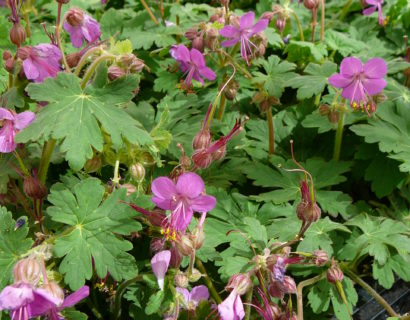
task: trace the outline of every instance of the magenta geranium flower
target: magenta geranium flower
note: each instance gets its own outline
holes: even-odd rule
[[[29,46],[22,48],[18,49],[18,55],[23,61],[23,70],[26,78],[35,82],[43,82],[45,78],[51,77],[55,78],[58,72],[62,70],[60,62],[62,58],[62,54],[58,47],[52,44],[40,44],[33,47]]]
[[[152,201],[160,208],[167,210],[171,210],[170,221],[169,225],[173,230],[180,231],[185,231],[191,220],[194,212],[207,212],[213,209],[216,204],[216,198],[204,194],[205,187],[202,178],[198,175],[192,172],[188,172],[180,175],[175,186],[173,181],[167,177],[160,177],[153,180],[151,189],[154,195]]]
[[[76,8],[72,8],[67,12],[66,16],[66,20],[64,23],[64,28],[70,35],[71,41],[73,46],[77,48],[82,47],[84,40],[90,43],[98,40],[101,34],[100,27],[97,21],[90,16],[86,14],[81,10]]]
[[[235,289],[230,294],[222,303],[218,305],[218,311],[221,319],[224,320],[241,320],[245,317],[245,313],[242,301],[240,296]]]
[[[167,250],[163,250],[154,255],[154,256],[151,260],[151,264],[153,272],[157,279],[158,285],[162,291],[164,287],[164,283],[165,275],[168,269],[171,257],[171,251]]]
[[[203,285],[201,285],[194,287],[190,292],[185,288],[176,287],[176,291],[178,292],[183,296],[184,300],[184,302],[183,307],[186,309],[191,311],[196,309],[200,302],[204,300],[205,301],[209,299],[209,292],[207,287]]]
[[[171,56],[180,63],[180,71],[186,74],[186,78],[184,82],[187,88],[190,86],[192,79],[199,81],[202,84],[204,84],[203,78],[207,79],[212,81],[216,79],[216,75],[211,69],[206,66],[205,60],[203,54],[193,47],[190,51],[185,45],[179,45],[177,46],[172,46],[170,50]]]
[[[340,68],[340,74],[333,74],[329,79],[329,83],[334,87],[343,89],[341,96],[344,98],[350,100],[352,106],[355,104],[359,105],[367,105],[369,98],[381,92],[386,87],[386,82],[383,78],[387,72],[387,64],[382,58],[373,58],[367,61],[365,65],[356,57],[350,57],[343,59]]]
[[[258,49],[254,43],[249,39],[256,34],[265,30],[269,24],[269,20],[265,19],[260,19],[257,23],[253,24],[255,16],[254,12],[250,11],[242,16],[239,21],[239,25],[235,26],[231,25],[226,26],[219,31],[220,35],[227,38],[231,38],[231,40],[226,40],[220,44],[225,47],[230,47],[240,42],[240,46],[241,54],[242,58],[249,64],[249,57],[253,56],[253,52],[252,47]]]
[[[3,122],[3,126],[0,130],[0,153],[8,153],[14,151],[17,146],[14,140],[15,135],[21,130],[30,124],[34,120],[35,116],[34,112],[27,111],[17,114],[13,111],[5,108],[0,108],[0,120]]]
[[[385,24],[385,20],[383,17],[382,9],[382,5],[384,2],[384,0],[366,0],[366,3],[370,5],[371,6],[363,10],[363,14],[366,15],[370,15],[374,13],[376,10],[378,13],[378,21],[379,25],[384,26]]]

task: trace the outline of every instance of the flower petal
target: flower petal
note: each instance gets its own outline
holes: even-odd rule
[[[11,111],[7,109],[3,108],[0,108],[0,120],[12,120],[12,122],[15,118]]]
[[[369,96],[375,95],[379,93],[384,89],[386,85],[386,81],[383,79],[367,79],[363,81],[364,90],[365,89],[367,93],[367,94],[371,95]]]
[[[353,80],[353,78],[347,78],[339,74],[332,74],[334,75],[330,76],[328,80],[331,85],[337,88],[343,88],[351,84]]]
[[[178,194],[183,195],[187,197],[192,199],[197,197],[203,192],[205,187],[202,178],[197,174],[192,172],[189,172],[182,174],[178,179],[176,186],[176,189],[178,193]]]
[[[231,40],[227,40],[222,42],[221,45],[221,46],[226,47],[230,47],[238,43],[241,39],[242,38],[237,37],[239,38],[235,38]]]
[[[200,68],[198,71],[201,76],[207,79],[212,81],[216,79],[216,75],[214,71],[207,67],[202,67],[204,68]]]
[[[151,190],[155,197],[162,199],[167,199],[171,200],[176,194],[177,193],[175,185],[173,181],[167,177],[157,177],[152,183]]]
[[[260,19],[252,28],[252,30],[249,36],[251,36],[260,32],[264,31],[267,27],[269,23],[269,20],[265,19]]]
[[[216,204],[216,200],[213,196],[205,195],[201,195],[193,200],[191,204],[191,207],[194,211],[199,212],[208,212],[212,210],[215,206]]]
[[[70,307],[76,304],[85,298],[89,296],[89,287],[85,285],[86,286],[84,286],[77,290],[73,293],[65,298],[63,303],[62,304],[59,308],[61,310],[65,308]]]
[[[165,275],[168,269],[169,264],[171,257],[171,253],[168,249],[163,251],[159,252],[151,259],[151,264],[153,272],[157,278],[158,284],[161,290],[163,290],[164,285],[164,281]]]
[[[236,316],[237,316],[239,320],[243,319],[245,317],[245,313],[242,301],[240,296],[238,295],[235,300],[234,308]]]
[[[24,60],[22,65],[23,65],[24,74],[25,74],[27,79],[32,80],[36,79],[39,75],[39,71],[37,67],[30,57]]]
[[[193,288],[189,295],[189,301],[193,302],[195,305],[196,306],[198,305],[200,301],[209,299],[209,293],[208,288],[204,285],[200,285]]]
[[[358,103],[366,101],[367,99],[365,95],[363,86],[361,82],[357,80],[353,82],[348,86],[343,89],[341,96],[346,99],[348,99],[352,102],[354,101]]]
[[[252,11],[251,11],[241,16],[240,21],[240,29],[243,30],[252,28],[253,23],[255,16],[254,12]]]
[[[362,14],[365,15],[370,15],[374,13],[376,11],[377,7],[376,6],[373,6],[369,7],[363,10]]]
[[[373,58],[369,60],[368,60],[364,66],[364,73],[367,79],[368,78],[373,78],[371,79],[379,78],[383,78],[387,73],[387,65],[383,58]]]
[[[1,291],[0,296],[0,310],[12,310],[20,308],[22,306],[26,305],[34,300],[34,295],[32,287],[30,285],[23,283],[18,284],[14,284],[6,287]]]
[[[239,30],[233,26],[229,25],[223,27],[219,32],[220,35],[227,38],[239,38],[240,34]]]
[[[179,293],[184,297],[184,301],[186,305],[188,305],[190,293],[189,293],[188,289],[179,287],[178,288],[177,286],[176,291]]]
[[[6,121],[3,125],[3,126],[0,130],[0,152],[3,153],[8,153],[14,151],[17,146],[15,142],[14,141],[15,131],[10,121]]]
[[[354,75],[363,71],[363,67],[362,63],[359,58],[353,57],[349,57],[344,59],[343,60],[340,67],[340,74],[345,77],[351,77]]]
[[[25,112],[20,113],[15,116],[14,126],[16,130],[21,130],[28,126],[34,119],[35,118],[35,114],[33,112],[29,111],[25,111]]]
[[[190,56],[191,62],[197,66],[199,68],[205,67],[205,61],[203,56],[201,52],[198,50],[194,48],[192,48],[190,52]]]
[[[376,5],[380,3],[382,4],[384,1],[382,0],[366,0],[366,3],[370,5]]]
[[[187,47],[183,45],[179,45],[176,52],[177,60],[185,62],[191,62],[190,53]]]
[[[176,208],[171,214],[170,221],[171,219],[170,225],[171,223],[172,228],[177,231],[185,231],[185,230],[191,221],[193,216],[193,211],[191,207],[182,202],[180,202]]]
[[[34,300],[30,304],[29,312],[31,317],[38,317],[44,315],[50,311],[54,309],[57,309],[57,306],[63,302],[62,300],[54,296],[48,291],[44,289],[39,288],[34,290]]]

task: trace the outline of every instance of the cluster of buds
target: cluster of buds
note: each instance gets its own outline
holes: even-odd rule
[[[128,53],[130,54],[124,54],[119,57],[113,65],[108,68],[108,76],[111,81],[124,76],[141,72],[145,66],[144,61],[138,58],[134,54]]]
[[[191,48],[194,48],[201,52],[205,51],[204,50],[204,32],[203,30],[197,31],[199,30],[195,28],[191,28],[187,30],[184,35],[187,39],[191,41]],[[201,25],[203,28],[202,24]]]
[[[253,97],[252,99],[252,103],[258,105],[261,112],[263,113],[273,106],[279,105],[280,101],[276,98],[272,96],[270,96],[265,92],[256,92]]]
[[[14,59],[12,54],[9,50],[5,50],[3,53],[2,58],[4,62],[4,66],[7,72],[13,74],[15,69],[15,59]]]
[[[209,20],[211,23],[215,23],[216,22],[222,24],[226,23],[225,22],[225,18],[226,14],[225,13],[225,9],[217,9],[215,13],[211,16]]]
[[[339,111],[332,107],[331,107],[327,104],[322,104],[321,106],[320,104],[319,111],[320,115],[329,117],[328,118],[329,122],[333,124],[338,123],[338,122],[340,115]]]

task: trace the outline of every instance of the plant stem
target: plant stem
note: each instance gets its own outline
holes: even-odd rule
[[[26,176],[30,176],[30,174],[28,170],[24,164],[21,158],[16,150],[14,150],[13,153],[19,164],[19,166],[22,171],[25,177]]]
[[[28,12],[25,12],[24,14],[24,18],[26,25],[25,24],[25,29],[27,37],[28,38],[32,37],[31,36],[31,33],[29,17]]]
[[[159,23],[155,16],[153,14],[149,7],[145,1],[146,0],[140,0],[145,9],[153,21],[155,25],[158,25]]]
[[[246,294],[245,299],[246,303],[245,318],[243,319],[248,320],[250,319],[251,311],[251,304],[253,292],[253,285],[248,291]]]
[[[324,40],[325,24],[325,0],[321,0],[321,23],[320,40],[322,41]]]
[[[293,12],[293,15],[297,24],[299,30],[300,36],[301,41],[304,41],[304,36],[302,27],[300,22],[295,12]]]
[[[87,83],[94,73],[99,64],[103,61],[106,60],[114,59],[116,57],[112,55],[103,55],[98,58],[91,64],[87,70],[81,83],[81,88],[84,89]]]
[[[202,274],[204,278],[205,283],[209,290],[216,303],[219,304],[223,301],[222,300],[215,288],[212,282],[212,281],[208,275],[204,266],[199,258],[196,258],[195,263],[195,264],[198,269]]]
[[[315,36],[317,21],[317,8],[316,8],[312,10],[312,42],[313,44],[315,40]]]
[[[350,8],[352,4],[352,0],[348,0],[342,10],[339,18],[339,21],[343,21]]]
[[[8,79],[8,86],[10,90],[13,86],[13,75],[10,73],[9,72]]]
[[[46,179],[51,157],[56,143],[56,139],[51,139],[48,141],[44,143],[43,149],[39,167],[38,176],[39,181],[45,184]]]
[[[274,134],[274,127],[272,111],[271,107],[270,105],[267,111],[267,118],[269,134],[269,154],[272,155],[274,154],[274,143],[275,139]]]
[[[346,268],[343,268],[343,272],[347,274],[351,279],[365,289],[382,307],[388,312],[390,316],[395,317],[399,317],[399,316],[392,308],[386,300],[376,292],[373,288],[360,278],[360,277],[350,270]]]
[[[114,308],[113,313],[114,319],[118,319],[120,317],[121,313],[121,298],[124,292],[128,286],[136,282],[139,282],[143,280],[143,276],[141,275],[137,275],[136,277],[132,278],[121,283],[116,291],[115,299],[114,304]]]
[[[300,282],[297,287],[297,312],[298,320],[303,320],[303,288],[309,285],[311,285],[319,281],[325,277],[327,273],[323,273],[319,275],[310,279]]]
[[[62,56],[63,63],[66,71],[70,73],[71,73],[71,70],[67,62],[64,51],[62,46],[60,34],[61,24],[61,15],[62,3],[58,2],[58,10],[56,24],[56,32],[55,32],[58,48],[60,49]]]
[[[341,114],[339,114],[338,126],[336,131],[334,147],[334,151],[333,160],[338,161],[340,157],[342,141],[343,136],[344,122],[345,112],[341,112]]]
[[[88,57],[95,53],[99,51],[103,51],[101,47],[94,47],[85,52],[84,54],[79,61],[76,67],[74,74],[78,76],[79,76],[80,73],[82,69],[87,62]]]
[[[88,306],[96,318],[100,320],[100,319],[102,320],[103,318],[99,311],[97,309],[92,303],[90,299],[86,299],[86,302]]]
[[[222,93],[220,101],[220,103],[217,115],[216,119],[221,120],[224,114],[226,103],[226,98],[224,93]]]

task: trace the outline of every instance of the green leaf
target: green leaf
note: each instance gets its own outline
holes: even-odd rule
[[[48,200],[52,205],[47,209],[47,213],[53,221],[62,223],[71,227],[65,229],[55,242],[54,247],[55,256],[62,258],[59,269],[65,278],[65,282],[74,290],[82,286],[86,280],[91,278],[93,269],[92,258],[94,262],[94,267],[98,276],[104,278],[108,271],[116,281],[132,277],[136,271],[135,258],[126,252],[132,249],[132,244],[122,239],[119,234],[125,235],[141,229],[141,225],[132,218],[134,214],[126,204],[122,204],[118,200],[125,200],[125,189],[116,190],[107,199],[103,201],[105,190],[98,180],[92,177],[75,184],[73,193],[61,184],[57,184],[52,187]]]
[[[308,300],[313,311],[318,314],[327,311],[329,307],[330,303],[330,298],[329,291],[331,287],[331,284],[325,279],[323,279],[313,286],[309,292],[308,296]]]
[[[337,71],[337,66],[334,62],[327,61],[322,65],[315,64],[310,62],[304,71],[307,75],[296,76],[295,78],[291,79],[287,82],[287,86],[298,89],[297,94],[297,99],[300,100],[306,99],[318,94],[322,93],[328,83],[328,77]]]
[[[344,33],[338,32],[330,29],[325,32],[325,42],[332,50],[339,51],[343,56],[347,56],[353,53],[358,53],[364,50],[369,49],[367,45],[363,42],[355,39],[349,36]]]
[[[24,254],[31,248],[33,241],[27,237],[29,229],[27,224],[27,220],[25,217],[25,224],[16,230],[15,227],[16,221],[12,218],[12,214],[4,207],[0,207],[0,275],[0,290],[9,283],[12,278],[12,270],[14,265],[20,258],[20,256]]]
[[[293,62],[297,62],[299,63],[304,60],[313,60],[319,62],[327,55],[327,51],[324,45],[320,43],[316,44],[309,42],[297,41],[291,40],[289,44],[285,47],[285,53],[288,53],[288,60]]]
[[[278,98],[280,98],[286,86],[286,82],[290,79],[297,75],[291,71],[295,69],[295,64],[287,62],[282,60],[276,55],[271,55],[268,60],[264,60],[260,59],[255,61],[255,65],[259,65],[263,67],[266,73],[267,74],[257,71],[253,72],[254,77],[252,80],[253,83],[259,83],[263,84],[265,89],[269,94],[271,96]]]
[[[145,312],[147,315],[151,315],[159,311],[159,310],[164,299],[164,292],[162,289],[161,291],[157,291],[155,294],[151,295],[147,304],[145,308]]]
[[[246,217],[244,220],[246,227],[247,234],[251,237],[250,238],[257,242],[261,244],[262,248],[267,246],[268,238],[267,239],[267,234],[265,226],[260,223],[257,219],[250,217]]]
[[[80,86],[80,80],[75,75],[66,73],[59,73],[56,79],[48,78],[42,83],[28,85],[26,90],[33,99],[50,102],[46,108],[42,108],[33,123],[15,137],[18,142],[36,141],[42,138],[47,140],[51,138],[62,139],[61,151],[66,153],[66,158],[73,169],[78,170],[82,168],[86,160],[93,156],[93,148],[98,151],[103,151],[103,136],[102,129],[110,135],[114,147],[118,149],[123,146],[123,137],[132,143],[148,144],[153,141],[145,130],[141,129],[139,123],[119,107],[130,101],[133,96],[132,92],[138,84],[136,77],[123,77],[101,88],[87,86],[83,91]]]
[[[331,299],[333,307],[334,312],[336,316],[340,320],[350,320],[352,316],[350,316],[353,312],[353,306],[355,306],[358,300],[358,296],[353,284],[351,280],[345,276],[342,282],[343,289],[347,302],[347,307],[340,294],[337,290],[336,286],[331,286],[331,290],[329,292]]]

